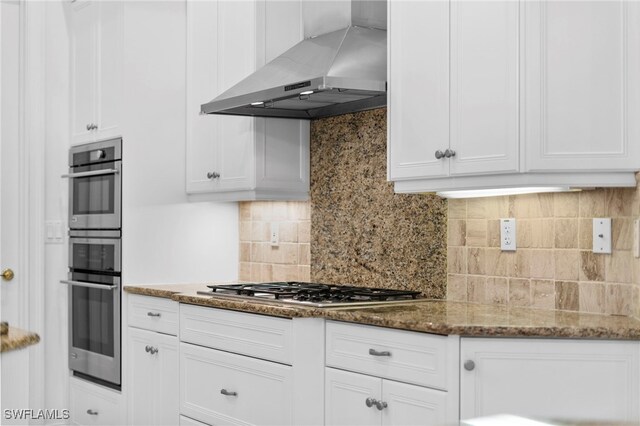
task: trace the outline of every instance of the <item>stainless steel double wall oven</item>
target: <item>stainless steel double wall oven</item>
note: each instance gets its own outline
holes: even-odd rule
[[[69,279],[61,281],[69,286],[69,368],[77,375],[113,387],[119,387],[121,383],[121,216],[122,190],[122,139],[118,138],[78,146],[71,148],[69,158],[69,174],[63,176],[69,177]]]

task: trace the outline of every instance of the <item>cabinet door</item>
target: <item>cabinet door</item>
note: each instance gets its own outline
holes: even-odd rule
[[[451,5],[451,130],[450,148],[457,153],[450,161],[450,175],[510,172],[518,172],[519,132],[519,15],[520,5],[518,1],[464,1],[452,0]]]
[[[106,139],[122,135],[120,112],[122,108],[123,86],[123,70],[122,66],[123,48],[123,3],[119,1],[100,1],[100,16],[98,22],[98,49],[96,57],[97,63],[97,75],[96,120],[97,129],[96,134],[96,139]]]
[[[388,380],[383,380],[382,385],[382,401],[387,403],[387,407],[382,411],[382,424],[385,426],[414,425],[436,425],[453,424],[457,423],[458,418],[447,418],[447,392],[435,390]]]
[[[542,418],[563,419],[577,421],[640,422],[639,390],[640,382],[639,342],[609,341],[599,341],[462,338],[461,343],[461,364],[469,360],[476,364],[470,372],[461,366],[461,419],[505,413]]]
[[[128,419],[130,424],[151,425],[174,425],[179,423],[179,411],[178,342],[176,337],[129,327],[128,332],[128,360],[129,390]],[[152,348],[158,352],[151,353],[148,348]]]
[[[369,397],[381,401],[381,379],[356,373],[347,372],[330,368],[325,368],[325,424],[331,426],[338,425],[351,426],[366,425],[381,425],[381,418],[380,411],[374,406],[368,408],[366,401]]]
[[[70,52],[71,56],[71,144],[78,144],[95,140],[95,132],[89,127],[96,122],[95,102],[97,85],[96,80],[97,71],[96,69],[98,49],[97,34],[98,30],[99,2],[86,0],[74,3],[71,8],[72,12],[72,23]]]
[[[640,79],[640,3],[633,1],[526,1],[526,75],[524,90],[526,105],[526,126],[527,168],[532,171],[547,170],[561,171],[582,170],[637,170],[640,166]]]
[[[389,48],[388,71],[388,174],[389,180],[401,180],[414,178],[447,176],[449,172],[449,160],[435,158],[435,151],[449,148],[449,1],[436,0],[423,2],[407,1],[389,1],[389,19],[388,44]]]

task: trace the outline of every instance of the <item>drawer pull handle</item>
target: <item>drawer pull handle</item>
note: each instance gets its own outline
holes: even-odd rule
[[[229,391],[225,389],[221,389],[220,393],[223,395],[228,396],[236,396],[238,395],[237,392]]]
[[[91,409],[88,409],[87,412],[87,414],[97,416],[99,413],[98,412]]]
[[[150,317],[161,317],[161,313],[153,312],[149,312],[146,314]]]
[[[391,356],[391,352],[389,351],[378,351],[374,349],[369,349],[369,354],[373,356],[384,356],[389,357]]]

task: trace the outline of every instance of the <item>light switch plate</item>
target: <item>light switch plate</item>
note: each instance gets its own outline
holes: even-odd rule
[[[501,251],[516,251],[516,218],[504,218],[500,219],[501,241]]]
[[[593,218],[593,253],[611,254],[612,250],[611,218]]]
[[[45,221],[45,243],[50,244],[63,244],[64,240],[63,226],[62,221],[56,220]]]
[[[279,223],[277,222],[271,222],[270,229],[270,245],[273,246],[278,246],[279,244]]]

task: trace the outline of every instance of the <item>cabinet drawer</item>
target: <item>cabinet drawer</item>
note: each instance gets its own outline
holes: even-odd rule
[[[236,424],[287,425],[292,424],[292,368],[284,365],[183,343],[180,345],[180,394],[181,414],[209,424]]]
[[[338,368],[435,388],[447,391],[447,356],[458,356],[447,352],[447,337],[414,332],[334,322],[327,322],[326,333],[326,365]]]
[[[120,393],[76,378],[70,378],[70,412],[72,424],[87,425],[110,425],[125,424],[124,410],[122,410],[122,397]]]
[[[279,318],[197,306],[180,304],[180,340],[186,342],[273,361],[291,365],[292,361],[292,320]]]
[[[128,325],[130,326],[172,335],[177,335],[178,329],[178,303],[168,299],[158,297],[128,294]]]
[[[200,422],[185,416],[180,416],[179,423],[180,426],[208,426],[207,424]]]

